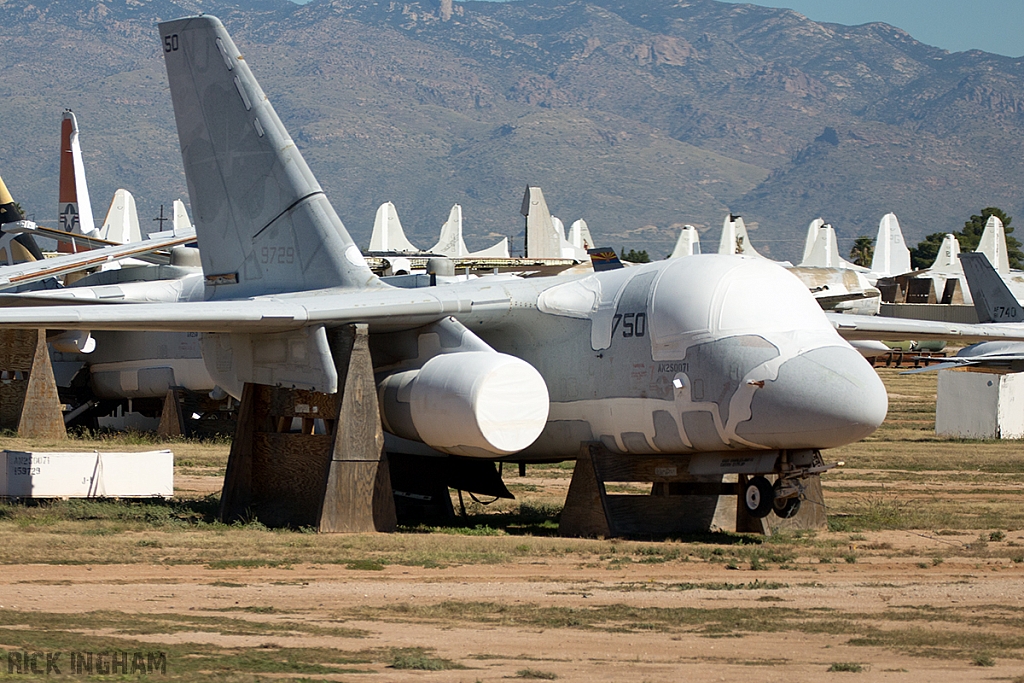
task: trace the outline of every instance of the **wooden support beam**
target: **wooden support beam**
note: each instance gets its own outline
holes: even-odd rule
[[[187,429],[177,389],[172,387],[168,391],[164,400],[160,422],[157,429],[157,436],[164,439],[180,438],[187,435]]]
[[[20,437],[33,438],[64,439],[66,435],[63,419],[62,408],[56,386],[45,337],[45,330],[0,330],[0,368],[7,376],[0,380],[0,428],[16,429]]]
[[[613,536],[654,537],[689,534],[720,530],[771,534],[784,530],[825,528],[825,512],[819,476],[808,479],[806,496],[797,515],[789,519],[781,519],[772,514],[760,520],[747,515],[740,493],[745,489],[746,477],[740,474],[738,483],[726,481],[721,477],[697,477],[689,474],[689,456],[628,456],[612,453],[600,442],[583,444],[577,460],[559,526],[559,533],[564,536],[608,537]],[[650,495],[609,493],[606,486],[607,482],[651,483]]]
[[[250,384],[244,386],[221,501],[221,520],[226,521],[257,519],[269,526],[311,527],[323,532],[393,531],[397,525],[369,350],[367,325],[350,325],[329,332],[329,341],[339,377],[339,393],[331,394]],[[291,430],[296,421],[302,426],[297,432]]]

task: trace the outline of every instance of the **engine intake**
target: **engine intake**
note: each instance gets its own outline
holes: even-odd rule
[[[463,352],[434,356],[419,369],[392,374],[379,383],[378,393],[384,429],[397,436],[422,442],[439,451],[455,455],[490,458],[514,454],[532,444],[543,430],[549,412],[549,397],[546,385],[540,373],[527,362],[509,355],[495,352]]]

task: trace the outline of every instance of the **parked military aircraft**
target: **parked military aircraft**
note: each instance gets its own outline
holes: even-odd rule
[[[708,254],[605,271],[529,279],[483,278],[457,285],[397,290],[373,275],[219,19],[208,15],[160,23],[159,28],[205,276],[205,301],[0,310],[0,326],[77,329],[201,331],[204,361],[218,385],[237,395],[245,381],[335,393],[339,381],[327,342],[326,327],[368,322],[385,429],[444,453],[494,460],[545,461],[576,458],[582,442],[599,441],[619,454],[691,454],[690,470],[707,474],[738,472],[754,475],[742,498],[752,514],[792,513],[805,477],[824,468],[818,449],[850,444],[875,430],[886,414],[886,393],[875,371],[835,332],[867,321],[882,330],[876,318],[835,315],[847,323],[832,323],[797,278],[766,260]],[[763,475],[779,474],[775,490]]]
[[[974,304],[979,320],[985,323],[997,323],[1024,328],[1024,309],[986,255],[980,252],[958,254],[970,291],[974,293]],[[988,341],[977,343],[961,349],[956,355],[940,363],[909,371],[907,374],[963,367],[998,368],[1016,372],[1024,372],[1024,343],[1011,341]]]

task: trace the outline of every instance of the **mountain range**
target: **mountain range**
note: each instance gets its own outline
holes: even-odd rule
[[[697,225],[707,252],[717,248],[719,226],[728,211],[743,215],[756,248],[775,258],[799,258],[807,223],[819,215],[832,223],[847,246],[859,235],[873,235],[883,213],[896,211],[911,244],[932,232],[954,230],[985,206],[999,206],[1011,215],[1024,211],[1024,61],[977,51],[952,53],[922,44],[895,27],[878,23],[852,27],[814,22],[793,11],[704,0],[513,0],[505,3],[438,0],[315,0],[302,6],[284,0],[0,0],[0,173],[25,210],[43,224],[56,219],[59,123],[64,107],[76,111],[96,218],[118,186],[135,193],[143,224],[186,191],[155,22],[198,12],[217,14],[229,30],[356,241],[366,246],[377,205],[392,200],[412,241],[429,247],[453,203],[463,204],[469,248],[478,249],[507,234],[522,249],[521,197],[526,184],[542,186],[552,211],[566,222],[585,217],[596,239],[606,246],[646,249],[657,258],[669,252],[682,224]]]

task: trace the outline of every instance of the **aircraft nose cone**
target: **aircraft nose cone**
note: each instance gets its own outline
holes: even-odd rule
[[[740,436],[765,446],[776,448],[831,448],[858,441],[874,432],[885,418],[888,406],[885,388],[874,369],[852,348],[829,346],[809,350],[787,361],[781,366],[776,380],[768,382],[756,392],[751,406],[752,418],[738,426],[737,432]]]

